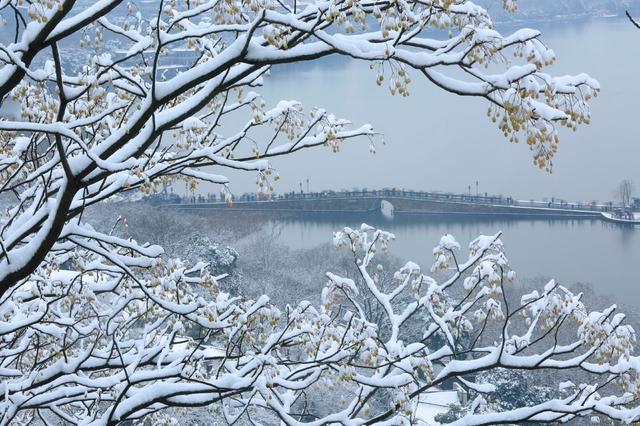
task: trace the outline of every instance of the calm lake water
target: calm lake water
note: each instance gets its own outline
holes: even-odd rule
[[[273,163],[281,177],[275,190],[279,192],[297,190],[309,180],[309,190],[393,187],[466,193],[469,185],[474,189],[477,180],[479,193],[504,194],[519,199],[612,200],[620,180],[631,179],[640,189],[640,149],[638,129],[640,86],[636,81],[640,64],[640,32],[625,19],[613,18],[600,20],[497,25],[504,35],[522,26],[540,29],[544,43],[554,49],[558,61],[547,71],[557,75],[586,72],[599,80],[603,92],[593,103],[593,123],[573,133],[563,133],[552,175],[532,166],[531,156],[525,144],[509,144],[485,115],[487,104],[483,100],[458,97],[444,92],[418,76],[413,79],[408,98],[392,97],[386,87],[376,87],[374,73],[367,64],[342,58],[332,58],[311,63],[275,67],[262,88],[257,89],[271,106],[281,99],[300,100],[306,109],[322,107],[357,124],[370,123],[386,137],[387,145],[377,144],[377,155],[368,154],[368,141],[346,143],[337,155],[323,148],[300,152],[292,157],[274,159]],[[633,305],[640,303],[640,280],[637,265],[640,261],[640,228],[623,227],[599,221],[564,221],[446,220],[430,218],[405,222],[386,223],[381,225],[398,236],[391,252],[402,259],[419,262],[426,270],[432,263],[431,250],[443,233],[452,233],[463,246],[478,235],[504,231],[503,240],[513,267],[522,278],[553,277],[567,284],[578,282],[591,283],[597,291]],[[310,248],[331,242],[332,232],[346,225],[357,226],[366,218],[345,218],[340,220],[307,220],[283,222],[280,241],[294,248]],[[256,191],[254,175],[231,173],[232,192]],[[203,190],[217,192],[220,188],[203,186]]]
[[[457,97],[443,92],[419,78],[414,78],[409,98],[391,97],[387,89],[375,86],[375,74],[364,64],[344,59],[277,68],[260,91],[270,103],[283,99],[299,99],[307,107],[323,107],[358,124],[368,122],[385,134],[388,145],[378,145],[378,155],[368,155],[366,143],[347,144],[338,156],[321,149],[274,162],[282,177],[277,191],[295,190],[309,178],[311,191],[323,189],[401,187],[422,190],[440,190],[464,193],[479,180],[479,192],[507,194],[522,199],[563,198],[569,200],[610,200],[614,198],[614,189],[622,179],[630,179],[640,186],[640,147],[637,127],[640,93],[640,85],[634,83],[640,64],[640,33],[622,18],[575,22],[529,23],[522,25],[542,30],[543,41],[555,50],[558,61],[549,71],[558,74],[586,72],[600,80],[603,92],[593,103],[593,120],[591,125],[571,134],[563,134],[553,174],[542,172],[532,166],[529,150],[522,144],[508,144],[485,116],[486,104],[481,100]],[[599,221],[564,221],[446,220],[431,218],[381,224],[398,236],[391,252],[402,259],[415,261],[427,268],[431,265],[431,250],[443,233],[452,233],[463,246],[478,235],[504,231],[503,240],[513,267],[522,278],[554,277],[565,283],[591,282],[598,291],[635,306],[640,302],[640,280],[637,265],[640,261],[640,228],[623,227]],[[294,248],[309,248],[331,241],[332,232],[346,225],[357,226],[361,219],[278,222],[282,227],[281,241]],[[234,191],[254,191],[253,183],[239,177],[233,184]],[[510,23],[497,28],[507,34],[517,27]]]
[[[433,262],[432,249],[444,233],[451,233],[465,249],[470,241],[481,234],[488,235],[501,231],[506,254],[519,277],[525,279],[554,278],[567,285],[579,282],[592,284],[597,293],[613,296],[613,300],[626,305],[636,306],[640,301],[640,280],[637,265],[640,260],[640,227],[629,227],[596,220],[497,220],[449,219],[437,217],[426,217],[371,223],[395,234],[396,240],[390,245],[390,253],[405,261],[412,260],[427,270]],[[331,242],[333,232],[345,226],[355,227],[368,218],[347,218],[291,220],[272,221],[270,225],[280,227],[280,242],[297,249],[307,249]]]
[[[534,167],[526,144],[510,144],[486,116],[487,103],[482,99],[463,98],[444,92],[416,74],[409,88],[411,96],[404,98],[389,95],[388,88],[375,85],[375,72],[365,63],[337,57],[310,63],[273,67],[271,78],[266,78],[264,87],[256,89],[272,106],[280,99],[301,101],[306,109],[322,107],[357,124],[370,123],[385,136],[386,144],[377,143],[377,155],[368,154],[368,140],[355,140],[345,144],[339,154],[320,148],[272,160],[281,177],[275,190],[282,192],[299,189],[299,183],[310,179],[310,190],[395,187],[422,190],[438,190],[465,193],[469,184],[474,188],[477,179],[481,193],[507,194],[520,199],[562,198],[569,200],[611,200],[621,179],[631,179],[640,187],[640,144],[637,126],[640,97],[640,85],[635,82],[640,64],[640,32],[625,19],[611,18],[588,21],[510,24],[498,25],[498,30],[506,35],[519,27],[531,27],[542,31],[541,40],[555,51],[558,60],[547,72],[559,75],[585,72],[598,79],[602,88],[601,95],[592,102],[593,116],[592,124],[562,135],[560,147],[554,163],[554,174],[549,174]],[[232,175],[232,191],[239,193],[256,190],[254,176]]]

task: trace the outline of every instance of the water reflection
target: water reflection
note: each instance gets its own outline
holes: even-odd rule
[[[639,280],[634,266],[640,257],[640,228],[619,225],[597,220],[563,220],[535,219],[527,220],[455,217],[439,216],[396,218],[392,223],[369,216],[318,215],[270,221],[271,225],[280,227],[280,242],[296,249],[308,249],[331,242],[332,233],[344,226],[356,227],[363,221],[392,232],[397,236],[391,247],[392,254],[406,260],[412,260],[427,268],[432,262],[431,249],[445,232],[452,234],[463,246],[480,234],[491,234],[502,231],[506,252],[514,269],[522,278],[553,277],[567,284],[581,282],[593,284],[598,293],[610,295],[627,295],[634,299],[626,302],[640,302]]]

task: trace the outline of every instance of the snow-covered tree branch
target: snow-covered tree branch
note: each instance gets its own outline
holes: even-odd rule
[[[419,266],[410,262],[395,274],[396,287],[388,293],[380,292],[377,277],[380,267],[373,268],[373,261],[378,251],[385,251],[393,235],[364,225],[360,230],[347,229],[336,234],[336,244],[350,247],[355,258],[358,271],[367,284],[365,292],[359,291],[352,280],[329,274],[329,283],[323,295],[329,306],[351,305],[352,315],[366,322],[360,301],[371,297],[384,308],[389,329],[383,336],[379,332],[360,355],[360,365],[343,367],[354,373],[347,382],[361,385],[350,406],[362,409],[372,394],[385,387],[393,389],[395,407],[366,420],[365,425],[385,421],[398,422],[396,416],[404,414],[409,421],[416,420],[415,399],[448,380],[456,379],[465,387],[479,393],[468,414],[452,423],[458,425],[477,425],[510,423],[567,421],[577,416],[600,414],[625,422],[636,420],[637,408],[631,408],[637,397],[637,358],[631,355],[635,334],[633,328],[623,324],[624,314],[615,314],[616,307],[612,306],[602,312],[588,311],[580,300],[581,294],[575,295],[554,281],[550,281],[542,291],[523,295],[518,305],[510,307],[506,294],[514,284],[515,276],[503,252],[499,235],[481,236],[469,244],[469,257],[463,262],[458,261],[460,246],[451,235],[444,235],[434,250],[435,262],[430,271],[448,271],[446,278],[441,283],[422,273]],[[494,412],[485,407],[483,394],[491,394],[496,388],[490,383],[477,383],[472,379],[478,374],[496,369],[509,369],[526,371],[543,370],[579,370],[588,374],[589,381],[585,383],[558,382],[558,397],[535,405]],[[417,319],[422,334],[407,342],[409,328],[406,324]],[[396,301],[402,293],[410,294],[403,304]],[[361,376],[363,369],[372,375]]]
[[[636,28],[640,29],[640,23],[627,11],[626,10],[625,14],[630,21]]]
[[[348,129],[349,123],[320,109],[305,113],[296,101],[283,101],[273,108],[263,107],[252,87],[262,84],[263,76],[273,64],[312,60],[335,53],[372,62],[381,83],[386,73],[392,93],[408,94],[409,69],[417,70],[433,83],[456,94],[485,97],[490,102],[489,115],[513,141],[522,132],[533,151],[535,163],[549,168],[558,143],[557,122],[573,127],[589,119],[588,99],[599,90],[597,82],[585,75],[552,77],[540,70],[555,59],[552,51],[538,41],[539,32],[525,29],[504,37],[494,30],[487,12],[470,2],[391,3],[387,2],[324,2],[304,4],[211,2],[161,3],[155,15],[145,16],[130,3],[121,5],[115,0],[99,2],[88,8],[74,7],[74,1],[32,3],[27,7],[8,1],[2,6],[9,19],[14,10],[15,41],[1,48],[2,71],[0,96],[12,96],[20,110],[20,120],[2,120],[0,127],[4,134],[3,190],[19,193],[22,202],[4,227],[0,288],[3,292],[13,283],[28,276],[52,251],[70,218],[79,216],[82,209],[130,188],[150,189],[156,183],[173,177],[227,184],[227,177],[201,168],[214,166],[258,172],[261,189],[269,191],[271,170],[267,158],[326,143],[336,149],[342,140],[375,133],[369,125]],[[88,62],[66,67],[64,39],[80,30],[86,35],[79,42],[91,54]],[[228,137],[218,132],[228,115],[246,108],[252,109],[252,119]],[[163,65],[175,60],[188,51],[188,68],[169,74]],[[251,131],[271,124],[275,128],[273,138],[251,138]],[[446,29],[456,34],[442,40],[430,38],[430,27]],[[519,64],[506,59],[509,54],[526,58]],[[498,74],[484,71],[482,65],[502,68]],[[465,80],[448,69],[463,70]],[[287,136],[291,141],[278,143],[280,134]],[[122,47],[114,53],[105,45]],[[44,58],[36,67],[38,53]]]
[[[223,294],[204,264],[191,265],[164,257],[162,248],[97,230],[83,221],[84,209],[133,189],[149,193],[180,178],[193,187],[201,180],[226,186],[230,169],[255,173],[260,191],[268,195],[277,176],[268,159],[324,144],[337,152],[341,143],[354,138],[377,138],[371,125],[354,125],[320,108],[305,109],[292,99],[268,107],[257,92],[272,65],[316,60],[329,55],[342,55],[371,63],[378,85],[388,81],[390,93],[407,96],[412,77],[458,95],[486,98],[489,116],[511,141],[526,140],[537,166],[550,169],[558,144],[558,125],[573,128],[590,120],[588,100],[598,92],[598,83],[587,75],[553,77],[542,70],[556,59],[534,30],[524,29],[505,36],[495,31],[487,11],[467,0],[444,0],[405,2],[336,0],[308,2],[268,0],[161,1],[149,10],[149,2],[48,0],[37,1],[0,0],[1,16],[11,38],[0,44],[0,99],[5,113],[0,121],[0,192],[10,204],[0,224],[0,424],[55,423],[107,425],[154,415],[169,407],[222,403],[228,421],[260,412],[289,424],[402,422],[411,418],[415,396],[445,380],[496,367],[579,369],[605,379],[602,385],[578,386],[567,396],[538,406],[504,413],[481,413],[479,401],[465,424],[489,424],[522,419],[563,419],[593,411],[622,420],[637,418],[636,411],[622,408],[634,399],[636,362],[629,355],[633,333],[611,309],[600,314],[587,314],[577,298],[554,284],[510,310],[500,298],[509,271],[496,236],[475,240],[469,260],[455,264],[452,276],[440,284],[422,274],[416,264],[409,264],[397,274],[399,284],[389,293],[381,290],[370,268],[376,248],[392,236],[369,228],[338,234],[337,243],[351,246],[364,287],[358,290],[350,279],[330,274],[322,307],[306,303],[280,310],[269,304],[267,296],[252,302]],[[306,408],[313,388],[328,379],[353,397],[344,408],[324,415]],[[548,342],[571,318],[580,321],[579,335],[571,343]],[[457,244],[448,236],[440,244],[435,268],[448,268]],[[428,325],[423,337],[404,343],[403,325],[421,318]],[[361,304],[363,295],[380,306],[383,322],[373,324]],[[494,320],[504,321],[495,346],[484,337],[485,325]],[[394,401],[384,410],[367,407],[376,394],[391,391]],[[528,315],[530,327],[517,336],[511,324],[520,313]],[[469,294],[459,301],[445,294],[462,279]],[[632,391],[621,396],[601,396],[611,381]],[[535,356],[526,352],[538,344],[547,348]],[[482,328],[474,332],[469,315],[479,319]],[[192,291],[196,286],[208,289],[209,298]],[[428,345],[431,338],[444,342],[440,349]]]

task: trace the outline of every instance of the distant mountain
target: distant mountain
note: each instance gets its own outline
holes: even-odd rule
[[[553,20],[557,19],[598,17],[619,16],[624,14],[625,10],[636,13],[640,12],[640,0],[518,0],[519,7],[517,12],[513,13],[508,13],[503,10],[502,5],[502,0],[475,0],[475,3],[479,4],[486,8],[490,11],[492,17],[495,22],[518,20]]]

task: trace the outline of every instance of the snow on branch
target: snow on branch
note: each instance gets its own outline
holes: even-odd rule
[[[576,369],[615,382],[584,386],[545,405],[501,413],[480,413],[480,401],[466,424],[482,424],[522,419],[563,419],[594,412],[620,420],[637,419],[636,408],[625,408],[636,389],[637,360],[631,354],[634,333],[612,309],[590,314],[576,295],[555,284],[511,307],[504,297],[504,284],[513,279],[498,234],[473,240],[467,260],[460,257],[461,246],[447,235],[436,248],[433,274],[450,274],[441,280],[426,275],[411,261],[395,274],[393,289],[380,287],[380,273],[372,262],[393,241],[393,235],[367,226],[336,233],[336,244],[348,247],[358,263],[353,278],[328,274],[321,307],[306,302],[279,310],[264,296],[254,301],[226,295],[206,267],[195,268],[178,259],[168,259],[160,247],[103,233],[83,223],[86,208],[134,190],[148,195],[181,179],[193,191],[200,180],[227,186],[230,169],[256,174],[260,194],[269,197],[279,176],[268,160],[322,144],[336,152],[351,138],[367,139],[373,152],[378,135],[370,124],[354,124],[321,108],[285,99],[269,107],[254,90],[263,85],[272,65],[317,60],[333,54],[369,62],[379,85],[387,82],[391,95],[409,96],[410,84],[434,84],[457,95],[483,97],[489,104],[488,116],[511,141],[526,140],[536,165],[550,170],[558,144],[558,125],[574,129],[590,120],[589,100],[599,92],[598,83],[586,74],[556,77],[543,72],[556,59],[552,50],[540,41],[538,31],[525,29],[504,35],[495,30],[486,10],[468,0],[395,1],[321,0],[311,2],[258,0],[147,2],[99,0],[89,5],[71,0],[0,1],[0,16],[11,26],[10,40],[0,46],[0,103],[13,116],[0,118],[0,195],[10,203],[0,220],[0,425],[56,422],[104,425],[162,415],[168,407],[221,404],[226,420],[256,415],[290,424],[365,424],[413,420],[417,396],[445,381],[485,369],[500,367],[518,369]],[[312,411],[309,393],[329,383],[345,393],[345,404],[328,413]],[[555,344],[548,339],[570,320],[580,323],[572,340]],[[406,335],[407,326],[423,320],[420,336]],[[526,328],[513,326],[517,314],[526,318]],[[466,294],[460,298],[449,293],[459,285]],[[393,403],[382,407],[374,402],[385,398]],[[517,4],[510,0],[503,6],[512,11]]]

